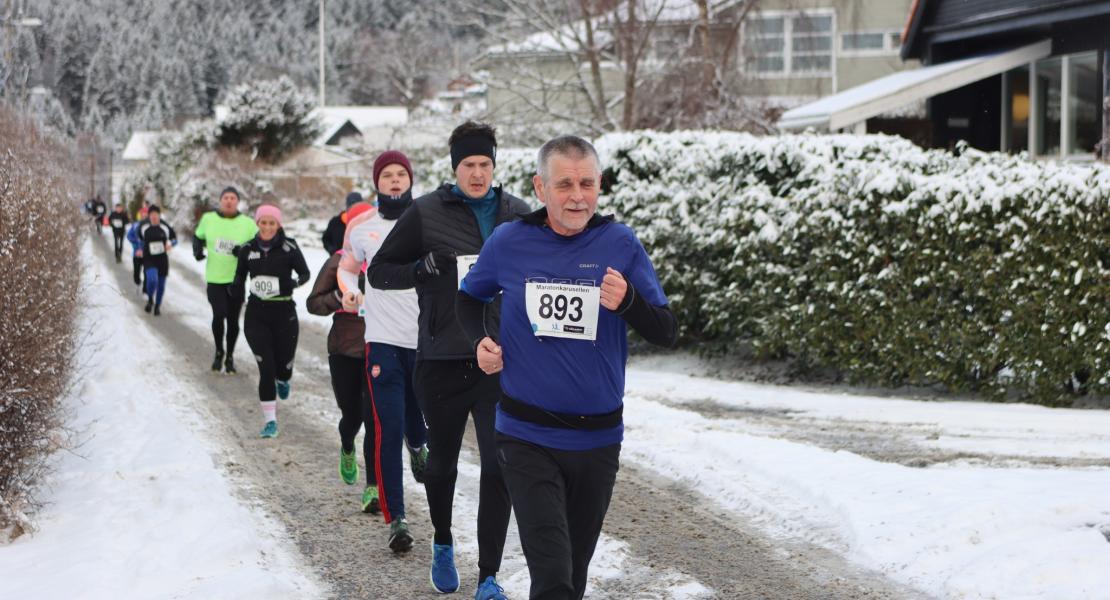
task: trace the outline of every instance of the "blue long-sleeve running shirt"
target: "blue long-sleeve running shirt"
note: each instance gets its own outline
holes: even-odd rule
[[[533,295],[533,318],[527,310],[526,291],[528,283],[600,287],[608,266],[618,270],[647,302],[658,307],[668,303],[647,253],[629,227],[606,220],[574,236],[562,236],[543,225],[518,221],[498,226],[483,247],[475,265],[462,282],[460,289],[471,297],[488,302],[503,292],[499,341],[503,352],[504,368],[501,374],[502,391],[515,399],[554,412],[583,415],[604,415],[619,409],[623,403],[627,349],[626,323],[618,314],[598,306],[596,340],[572,339],[534,334],[535,314],[569,314],[582,309],[578,301],[559,301],[557,292],[548,293],[537,304],[538,293]],[[498,408],[495,428],[502,433],[547,447],[566,450],[587,450],[622,442],[623,424],[604,430],[554,429],[514,418]]]

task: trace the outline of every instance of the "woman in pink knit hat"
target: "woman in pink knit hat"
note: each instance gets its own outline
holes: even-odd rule
[[[283,233],[281,210],[271,205],[261,205],[256,212],[255,219],[259,230],[255,238],[238,249],[238,263],[235,280],[229,290],[243,290],[243,284],[249,278],[247,301],[243,332],[259,366],[259,395],[264,421],[261,437],[270,438],[277,436],[276,399],[288,399],[299,330],[299,325],[292,295],[293,289],[310,281],[310,272],[297,242]]]

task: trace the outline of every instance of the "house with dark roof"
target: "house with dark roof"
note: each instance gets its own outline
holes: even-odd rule
[[[1107,129],[1106,101],[1110,79],[1110,0],[914,0],[903,36],[902,60],[920,60],[922,69],[894,74],[785,113],[778,125],[785,130],[813,127],[826,130],[870,131],[869,120],[904,103],[926,99],[928,120],[927,145],[950,148],[962,139],[977,149],[1016,152],[1027,151],[1034,157],[1076,159],[1094,158]]]

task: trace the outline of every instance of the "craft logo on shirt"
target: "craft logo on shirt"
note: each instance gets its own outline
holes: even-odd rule
[[[586,269],[595,269],[600,268],[600,265],[596,263],[585,263],[581,264],[578,264],[579,268]]]

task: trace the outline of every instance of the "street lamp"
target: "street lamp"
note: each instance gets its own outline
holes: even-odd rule
[[[324,23],[325,15],[325,0],[319,0],[319,95],[319,107],[322,109],[325,105],[325,27]]]
[[[21,27],[32,28],[39,27],[44,24],[42,19],[34,17],[24,17],[20,16],[15,18],[9,19],[0,18],[0,24],[5,29],[17,30]],[[11,43],[0,44],[3,50],[3,62],[10,67],[15,43],[15,35],[11,35]]]

